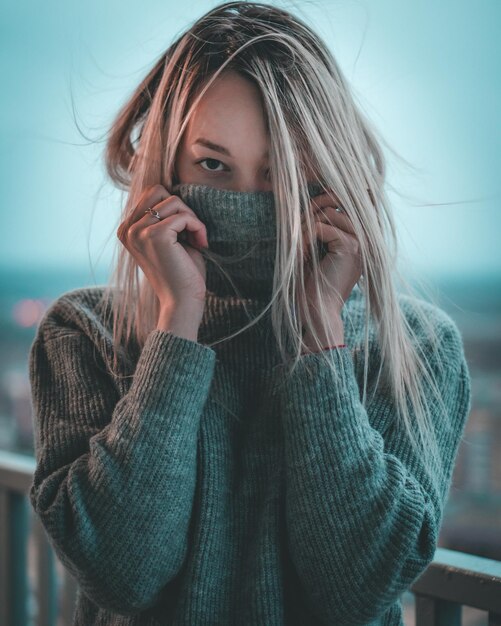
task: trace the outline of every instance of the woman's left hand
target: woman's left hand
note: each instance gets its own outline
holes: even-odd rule
[[[325,287],[320,286],[323,302],[331,310],[333,315],[341,316],[341,310],[361,276],[362,268],[358,239],[355,235],[351,221],[345,213],[336,211],[335,207],[342,206],[334,192],[320,194],[311,199],[311,207],[315,221],[313,235],[327,246],[327,252],[318,266],[326,281]],[[318,319],[316,296],[312,276],[311,266],[308,262],[305,267],[306,281],[306,292],[310,313],[313,319]],[[305,245],[311,248],[311,244],[306,227],[304,216],[302,222],[302,231]],[[311,256],[311,250],[308,256],[306,262]],[[337,293],[342,297],[341,301]]]

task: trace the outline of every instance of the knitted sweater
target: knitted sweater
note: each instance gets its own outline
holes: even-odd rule
[[[430,303],[420,301],[440,333],[445,372],[439,381],[453,428],[434,422],[447,479],[438,493],[425,482],[421,462],[396,424],[395,409],[384,391],[376,394],[365,411],[360,399],[363,382],[363,354],[352,349],[363,333],[364,299],[357,285],[342,309],[347,347],[326,352],[343,375],[341,388],[332,389],[329,369],[317,353],[305,354],[290,379],[284,380],[271,339],[269,317],[237,337],[209,348],[206,344],[249,322],[239,299],[208,294],[197,342],[160,330],[152,330],[141,350],[131,351],[134,367],[123,365],[124,378],[109,374],[103,360],[102,339],[111,351],[111,329],[105,325],[96,305],[104,288],[97,286],[67,291],[51,304],[41,321],[29,355],[37,464],[29,498],[59,559],[79,584],[73,625],[185,625],[299,626],[403,625],[401,596],[433,559],[456,456],[471,403],[470,379],[460,332],[448,314]],[[369,382],[377,371],[380,355],[371,332]],[[416,325],[411,299],[398,295],[410,325]],[[307,363],[313,368],[313,377],[304,370]],[[346,323],[348,310],[356,324]]]

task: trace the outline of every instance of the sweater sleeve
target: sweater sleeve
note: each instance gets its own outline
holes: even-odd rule
[[[384,393],[376,394],[366,410],[362,404],[352,356],[348,348],[335,349],[328,352],[341,376],[342,384],[333,390],[331,370],[317,354],[306,354],[285,382],[281,394],[282,415],[285,441],[285,489],[287,540],[293,562],[313,610],[325,624],[362,625],[381,617],[423,572],[434,557],[444,507],[450,486],[456,455],[471,406],[471,383],[459,330],[452,320],[441,324],[440,331],[445,367],[435,374],[449,417],[449,428],[434,407],[432,419],[437,438],[446,483],[436,491],[425,478],[421,459],[414,452],[402,426],[397,430],[394,404]]]
[[[34,426],[36,468],[29,494],[31,503],[57,555],[88,597],[100,607],[122,614],[135,614],[153,605],[162,588],[178,573],[187,552],[187,538],[196,480],[197,435],[201,414],[208,395],[216,358],[214,350],[196,342],[156,329],[149,334],[138,359],[129,391],[120,398],[113,380],[107,373],[102,357],[96,357],[95,345],[85,333],[58,328],[49,316],[40,325],[30,351],[29,364]]]

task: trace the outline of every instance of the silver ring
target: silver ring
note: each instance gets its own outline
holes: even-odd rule
[[[145,213],[149,213],[154,217],[155,217],[159,220],[161,220],[160,213],[159,215],[158,211],[151,209],[153,208],[147,208],[149,209],[145,210]]]
[[[344,212],[344,209],[342,207],[338,206],[335,209],[336,211],[342,213],[340,212]]]

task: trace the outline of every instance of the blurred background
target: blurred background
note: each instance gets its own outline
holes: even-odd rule
[[[388,150],[388,186],[399,232],[403,270],[410,281],[424,279],[461,330],[472,377],[473,406],[461,447],[439,542],[440,546],[501,561],[501,211],[500,101],[501,79],[499,33],[501,2],[484,0],[473,7],[464,0],[424,0],[414,3],[391,0],[335,1],[272,2],[292,11],[312,25],[327,42],[353,88],[356,99],[393,149],[411,164],[408,168]],[[75,3],[2,0],[0,38],[2,76],[0,174],[3,203],[0,255],[0,449],[33,458],[32,414],[27,360],[38,322],[49,304],[65,291],[108,281],[124,195],[106,181],[102,157],[106,132],[116,113],[159,55],[178,34],[216,2],[116,1]],[[481,612],[472,609],[466,617],[472,625],[488,624]],[[409,596],[405,624],[413,624]]]

